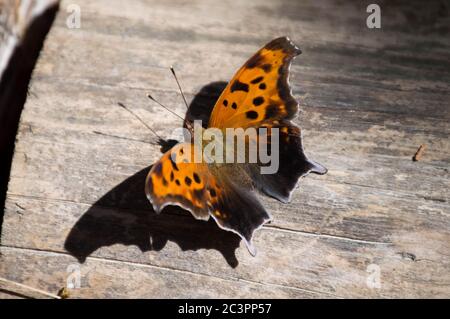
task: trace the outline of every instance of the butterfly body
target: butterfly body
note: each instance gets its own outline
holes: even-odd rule
[[[322,174],[326,173],[326,169],[320,165],[308,160],[303,151],[300,128],[291,122],[298,112],[298,103],[292,95],[288,81],[289,66],[293,58],[301,52],[288,38],[284,37],[271,41],[246,62],[225,88],[210,113],[208,123],[197,124],[191,119],[185,118],[185,126],[191,134],[187,141],[176,145],[162,156],[160,160],[151,168],[146,180],[146,193],[156,212],[160,212],[166,205],[177,205],[191,212],[195,218],[205,220],[212,216],[221,228],[234,232],[243,238],[253,256],[256,252],[251,242],[253,232],[272,218],[253,193],[257,190],[283,202],[289,202],[292,192],[297,185],[299,178],[311,172]],[[269,164],[262,159],[261,152],[257,153],[257,159],[252,161],[252,150],[255,145],[260,149],[270,150],[270,155],[276,154],[279,158],[279,165],[274,172],[267,174],[263,173]],[[236,133],[236,138],[242,137],[241,148],[230,142],[230,132]],[[244,146],[244,157],[237,156]],[[213,145],[211,135],[215,136]],[[205,134],[211,138],[204,139]],[[274,162],[272,157],[270,165]]]

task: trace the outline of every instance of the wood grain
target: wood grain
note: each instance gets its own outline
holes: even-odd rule
[[[188,5],[178,1],[105,1],[78,1],[82,11],[82,29],[67,29],[64,0],[35,69],[29,94],[20,123],[8,191],[1,239],[0,276],[55,293],[66,283],[68,265],[79,264],[82,275],[81,289],[71,289],[71,297],[197,297],[352,298],[450,297],[450,147],[449,104],[450,62],[447,7],[437,4],[424,7],[418,1],[409,7],[381,2],[383,17],[381,31],[365,28],[366,4],[335,1],[261,1],[224,3],[217,1],[197,1]],[[261,45],[279,35],[289,35],[304,51],[292,65],[291,85],[303,108],[296,122],[302,127],[306,154],[330,169],[326,176],[306,176],[288,205],[261,196],[261,200],[275,219],[256,234],[257,257],[253,258],[234,234],[219,230],[213,222],[198,222],[181,209],[171,208],[155,216],[142,190],[148,167],[160,156],[159,147],[153,144],[155,137],[116,103],[126,103],[162,136],[169,136],[182,122],[145,98],[149,92],[180,115],[186,111],[168,67],[174,64],[189,102],[213,103],[214,82],[228,80],[239,66]],[[380,288],[370,288],[367,283],[372,263],[380,268]],[[427,144],[427,150],[419,163],[411,160],[419,145]]]

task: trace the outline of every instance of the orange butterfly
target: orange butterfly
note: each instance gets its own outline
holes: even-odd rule
[[[237,233],[244,240],[250,253],[255,256],[256,252],[251,242],[254,231],[272,219],[253,193],[256,190],[286,203],[290,201],[291,193],[296,186],[299,178],[311,172],[323,175],[327,172],[326,168],[308,159],[303,152],[300,128],[291,122],[298,112],[298,104],[289,87],[288,74],[292,59],[302,52],[286,37],[281,37],[270,42],[249,59],[238,71],[221,94],[210,115],[207,128],[216,128],[223,131],[227,128],[267,128],[267,135],[272,135],[272,130],[276,128],[279,133],[279,152],[280,166],[275,174],[261,174],[260,169],[263,164],[259,161],[255,163],[239,163],[223,164],[206,162],[180,161],[174,159],[188,155],[193,155],[199,149],[192,139],[176,145],[162,156],[152,167],[146,179],[145,192],[157,214],[167,205],[177,205],[191,212],[195,218],[205,220],[212,216],[220,228]],[[185,126],[194,136],[192,119],[187,116],[185,120]],[[261,140],[261,134],[256,138]]]

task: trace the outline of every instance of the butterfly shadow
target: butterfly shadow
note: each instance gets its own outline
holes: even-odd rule
[[[82,263],[95,251],[102,247],[118,244],[137,246],[142,252],[153,251],[161,251],[169,241],[176,243],[183,250],[214,249],[220,252],[231,267],[236,268],[238,263],[235,253],[240,244],[241,239],[234,233],[221,230],[212,219],[207,222],[196,220],[187,212],[175,206],[166,207],[160,215],[155,213],[144,193],[145,178],[151,167],[147,167],[129,177],[108,192],[92,205],[74,225],[66,239],[64,248]],[[223,82],[213,82],[202,88],[196,95],[189,107],[186,117],[188,119],[203,119],[206,123],[215,102],[227,83]],[[161,150],[166,152],[176,141],[161,141]]]

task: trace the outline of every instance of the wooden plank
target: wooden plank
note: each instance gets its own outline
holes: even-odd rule
[[[275,223],[286,218],[300,227],[305,227],[304,221],[298,219],[308,215],[312,225],[326,216],[336,214],[336,210],[363,221],[367,218],[368,211],[373,211],[374,216],[384,216],[390,229],[397,219],[399,229],[405,227],[410,212],[421,206],[428,214],[440,216],[438,212],[448,208],[448,179],[442,179],[443,169],[421,164],[421,170],[417,170],[416,165],[409,157],[402,160],[372,156],[373,160],[381,162],[368,169],[371,158],[367,158],[364,162],[347,161],[343,156],[335,157],[336,164],[330,163],[330,174],[326,177],[311,177],[304,180],[301,189],[290,205],[281,205],[272,200],[264,199],[265,205],[270,205],[273,212],[282,211],[290,212],[285,216],[276,217]],[[80,134],[63,131],[64,137],[60,136],[55,128],[50,128],[50,132],[42,138],[38,138],[40,132],[25,130],[21,138],[24,143],[30,138],[30,142],[25,144],[23,149],[17,148],[17,168],[12,171],[10,194],[71,201],[93,204],[114,187],[147,166],[156,158],[145,161],[141,159],[158,156],[157,148],[147,144],[114,138],[110,138],[95,134]],[[123,199],[122,207],[150,209],[149,204],[141,192],[145,173],[140,177],[111,193],[120,193],[115,196],[120,198],[122,192],[131,193],[130,187],[136,194]],[[343,236],[369,238],[380,238],[381,234],[369,227],[363,230],[356,228],[358,232],[365,231],[362,235],[357,235],[348,230],[337,231]],[[428,177],[434,184],[422,186],[423,174],[435,174],[436,178]],[[104,158],[102,154],[113,154],[116,147],[121,148],[123,156],[117,154],[109,160]],[[45,170],[39,169],[51,160],[55,165]],[[128,160],[128,154],[138,152],[143,152],[133,159]],[[109,199],[108,206],[118,205],[121,201]],[[384,209],[378,205],[381,198],[390,209]],[[377,183],[367,183],[367,178],[379,178]],[[67,141],[62,144],[51,142],[52,138]],[[57,167],[60,174],[56,178],[53,167]],[[361,190],[367,194],[364,198],[358,194]],[[87,143],[79,144],[81,138],[86,138]],[[351,194],[351,189],[360,189],[356,194]],[[96,161],[96,166],[89,165],[89,161]],[[418,220],[410,220],[407,224],[413,224]],[[133,202],[139,198],[139,205]],[[445,216],[442,222],[446,225]],[[394,181],[387,183],[392,177]],[[305,208],[297,207],[304,204]],[[299,217],[299,210],[303,215]],[[343,196],[347,197],[345,202]],[[365,221],[370,224],[370,220]]]
[[[0,140],[0,230],[2,225],[4,206],[14,148],[14,143],[21,112],[25,102],[29,83],[32,72],[42,46],[43,41],[51,25],[57,10],[57,0],[49,0],[23,1],[19,0],[0,0],[0,125],[1,129]]]
[[[291,289],[274,285],[268,286],[250,282],[235,280],[226,280],[184,271],[175,270],[136,263],[121,262],[99,258],[90,258],[79,268],[80,274],[80,288],[69,289],[69,298],[89,297],[94,298],[248,298],[326,298],[327,295],[295,289]],[[1,256],[0,273],[8,274],[8,279],[25,283],[30,286],[56,293],[67,284],[68,277],[75,274],[79,269],[67,268],[71,265],[77,267],[76,259],[66,254],[61,254],[6,247],[0,247]],[[17,264],[23,265],[19,272],[9,270]]]
[[[79,204],[69,201],[55,201],[22,197],[15,199],[14,207],[8,207],[9,212],[15,211],[14,220],[8,220],[4,225],[15,225],[12,229],[4,227],[3,246],[26,247],[63,252],[67,249],[83,261],[86,256],[97,256],[116,260],[137,262],[199,273],[210,276],[230,279],[241,278],[266,284],[274,284],[348,297],[367,296],[378,296],[401,297],[405,288],[414,297],[427,296],[431,291],[435,295],[445,295],[449,281],[448,268],[448,224],[435,233],[425,227],[395,230],[391,236],[392,243],[383,243],[321,235],[304,233],[296,231],[279,229],[279,223],[263,228],[254,240],[259,252],[256,258],[249,256],[244,247],[236,251],[240,241],[232,234],[220,232],[214,224],[197,221],[177,210],[160,215],[151,214],[148,210],[111,208]],[[368,289],[366,267],[372,263],[379,265],[383,273],[383,289],[378,290]],[[64,220],[68,228],[55,231],[54,223],[48,220],[49,215]],[[379,231],[387,227],[372,217],[372,225]],[[42,225],[36,232],[27,225]],[[443,284],[441,290],[433,285],[437,280]],[[431,264],[433,268],[433,275],[425,271]],[[429,222],[434,229],[440,227],[439,223]],[[27,235],[20,238],[14,235],[16,231]],[[396,283],[400,275],[403,279],[401,283]]]
[[[48,55],[60,54],[64,56],[58,61],[48,60],[37,70],[36,77],[70,78],[73,84],[86,83],[103,86],[112,85],[135,88],[175,90],[176,86],[166,67],[174,64],[182,75],[184,88],[188,92],[194,93],[206,83],[218,80],[228,80],[236,69],[242,64],[260,43],[251,45],[233,45],[233,50],[229,51],[230,42],[218,42],[216,52],[202,42],[184,43],[182,48],[172,42],[163,42],[153,39],[144,41],[140,38],[131,38],[127,40],[130,46],[137,47],[136,51],[130,52],[123,44],[120,29],[114,35],[95,32],[96,29],[82,30],[78,33],[70,35],[70,41],[62,39],[67,38],[67,29],[55,27],[54,32],[61,41],[55,41],[48,49]],[[445,102],[449,86],[449,76],[443,71],[416,67],[416,59],[405,65],[390,62],[408,60],[410,56],[386,52],[381,55],[361,47],[344,50],[342,44],[328,43],[313,46],[309,41],[302,46],[304,52],[293,67],[293,88],[299,93],[315,97],[313,106],[330,106],[355,109],[353,101],[358,100],[358,109],[377,110],[398,114],[403,114],[414,111],[417,116],[449,117],[449,111],[440,107]],[[77,50],[80,60],[87,60],[92,58],[89,50],[78,50],[84,46],[98,48],[94,62],[101,73],[91,75],[70,60],[70,52]],[[427,62],[447,66],[450,57],[437,53]],[[360,56],[361,65],[354,65],[353,60],[355,55]],[[207,65],[212,67],[202,69],[202,73],[198,73],[198,65]],[[188,60],[179,56],[182,52],[188,52]],[[130,61],[128,65],[118,61]],[[101,45],[108,42],[110,46]],[[170,50],[180,53],[169,53]],[[144,25],[142,29],[150,28]],[[161,68],[155,71],[155,66]],[[183,64],[176,61],[185,61]]]
[[[399,17],[403,11],[383,3],[383,29],[378,31],[365,29],[365,6],[326,1],[312,3],[259,1],[234,3],[233,10],[223,3],[204,1],[180,7],[178,1],[137,1],[126,3],[100,0],[95,2],[79,1],[82,12],[82,29],[70,30],[65,26],[66,12],[59,13],[34,73],[30,95],[20,124],[7,198],[1,241],[0,275],[55,293],[64,284],[67,264],[77,264],[89,276],[83,288],[74,292],[74,297],[279,297],[300,298],[333,297],[448,297],[450,293],[449,255],[450,247],[450,165],[449,118],[449,38],[432,31],[449,20],[443,15],[428,31],[418,34],[408,29]],[[160,156],[159,147],[151,144],[155,137],[115,104],[120,101],[134,110],[162,136],[169,136],[182,122],[148,100],[145,95],[150,92],[180,115],[186,111],[167,66],[175,64],[189,101],[201,99],[203,103],[213,103],[213,97],[196,92],[213,82],[227,81],[236,69],[264,42],[281,34],[290,35],[305,52],[293,64],[291,81],[294,93],[301,99],[302,112],[296,122],[302,127],[307,154],[330,169],[326,176],[307,176],[288,205],[265,198],[260,198],[275,219],[256,234],[257,257],[251,257],[235,235],[219,230],[215,224],[197,221],[179,209],[169,209],[160,215],[154,215],[142,190],[148,166]],[[381,288],[369,288],[370,264],[380,268]],[[427,144],[427,150],[420,162],[410,160],[420,144]],[[435,6],[422,10],[436,16]],[[16,264],[24,265],[24,271],[16,271]]]
[[[359,112],[368,120],[355,126],[355,112],[346,111],[337,113],[320,109],[307,109],[299,122],[305,133],[305,145],[307,153],[330,168],[330,174],[320,178],[366,186],[368,177],[372,179],[371,186],[394,191],[407,192],[429,198],[435,198],[448,201],[449,195],[449,174],[447,168],[449,161],[449,142],[447,136],[448,129],[446,123],[433,124],[434,120],[418,119],[411,117],[406,117],[399,123],[385,115]],[[36,166],[40,166],[50,159],[34,153],[33,143],[41,143],[51,158],[60,152],[52,161],[62,161],[58,165],[64,173],[60,176],[61,182],[67,177],[89,166],[85,161],[94,157],[102,162],[103,166],[88,168],[99,172],[94,181],[100,178],[109,178],[102,172],[116,161],[139,168],[147,166],[159,157],[159,147],[143,143],[152,141],[156,138],[138,122],[116,105],[118,100],[130,106],[146,121],[152,122],[155,116],[162,116],[165,111],[159,110],[153,105],[137,108],[133,106],[146,103],[143,91],[121,99],[115,99],[114,94],[119,92],[119,96],[126,95],[125,90],[111,89],[99,89],[89,86],[83,86],[83,96],[74,101],[67,101],[63,117],[70,118],[70,123],[61,122],[61,114],[58,110],[60,104],[50,104],[51,100],[40,92],[50,92],[52,86],[38,84],[34,90],[39,97],[35,101],[41,105],[49,105],[45,111],[38,109],[23,117],[24,126],[19,135],[24,142],[24,147],[15,150],[20,153],[27,153],[27,159],[36,159]],[[164,115],[164,119],[153,125],[161,136],[170,136],[171,131],[180,126],[180,119]],[[20,165],[17,170],[13,170],[12,176],[53,180],[52,172],[45,178],[39,170],[31,169],[27,173],[23,169],[24,165]],[[58,148],[79,148],[83,153],[82,158],[72,160],[72,164],[67,167],[62,163],[68,159]],[[66,95],[76,94],[76,89],[69,85],[59,87],[50,95],[62,101]],[[427,151],[422,161],[414,164],[411,160],[419,144],[427,144]],[[166,93],[164,99],[175,104],[181,98],[175,93]],[[121,150],[109,163],[95,154],[105,154],[117,153],[116,148]],[[101,92],[104,96],[98,102],[94,110],[88,102]],[[73,189],[57,196],[65,198],[75,192],[80,192],[84,189]],[[422,181],[425,174],[430,182],[424,185]],[[182,114],[182,104],[174,109]],[[114,136],[139,140],[135,141],[121,139]],[[100,132],[111,136],[98,135],[93,132]],[[72,149],[68,154],[80,154]],[[322,141],[333,140],[333,145]],[[21,156],[17,160],[23,162],[25,158]],[[125,125],[129,128],[124,132],[122,128]],[[96,196],[90,190],[86,193]],[[53,195],[57,190],[49,190]],[[116,174],[113,170],[107,175]],[[133,158],[128,154],[137,154]],[[100,184],[109,184],[107,180]],[[36,183],[27,183],[31,187]],[[383,120],[386,124],[380,125]]]

